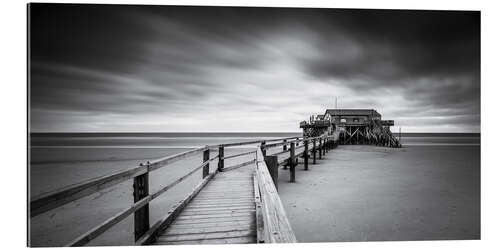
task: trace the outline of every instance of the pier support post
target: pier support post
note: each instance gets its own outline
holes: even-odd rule
[[[265,146],[266,142],[264,141],[261,142],[261,147],[260,145],[262,153],[265,158],[266,155],[266,150]]]
[[[319,144],[318,149],[319,149],[318,151],[319,159],[322,159],[322,144],[323,140],[321,137],[319,140]]]
[[[325,154],[324,148],[325,150],[325,143],[326,141],[323,137],[322,139],[321,150],[320,148],[322,158],[324,158]]]
[[[316,164],[316,150],[317,152],[316,143],[316,139],[313,139],[313,164]]]
[[[287,149],[287,144],[284,144],[283,147],[283,151],[286,151]],[[287,169],[287,164],[288,163],[284,164],[283,169]],[[286,139],[282,141],[285,143],[288,141]]]
[[[264,159],[265,162],[272,179],[276,188],[277,191],[278,189],[278,156],[265,156]]]
[[[141,237],[148,231],[150,227],[149,220],[149,204],[147,204],[138,210],[134,212],[134,236],[136,241]],[[138,176],[134,177],[133,188],[134,204],[149,195],[149,172],[144,173]],[[149,169],[149,160],[148,162],[148,171]],[[139,164],[142,166],[143,164]]]
[[[204,163],[210,159],[210,151],[207,147],[207,149],[203,151],[203,163]],[[209,175],[209,164],[206,164],[203,168],[202,179]]]
[[[325,137],[324,141],[323,150],[323,156],[325,156],[327,151],[328,140],[329,139]]]
[[[292,144],[291,142],[290,153],[289,165],[290,169],[290,182],[295,182],[295,147],[296,145],[294,141]]]
[[[299,163],[299,159],[298,154],[297,156],[294,163],[295,165],[293,166],[297,166]],[[295,147],[296,149],[298,147],[300,142],[296,142]],[[296,140],[298,141],[299,139],[297,136]]]
[[[325,156],[327,151],[327,147],[328,139],[326,138],[324,139],[323,148],[323,156]]]
[[[308,148],[309,150],[308,143],[309,145],[309,140],[305,139],[307,140],[304,140],[304,170],[308,170],[308,163],[309,155]]]
[[[219,146],[219,156],[218,169],[221,173],[223,171],[224,167],[224,148],[223,146]]]

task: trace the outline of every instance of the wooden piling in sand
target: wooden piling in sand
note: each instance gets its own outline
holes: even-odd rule
[[[295,168],[296,164],[295,153],[296,144],[295,143],[291,143],[290,148],[290,156],[289,160],[290,174],[290,182],[295,182]]]

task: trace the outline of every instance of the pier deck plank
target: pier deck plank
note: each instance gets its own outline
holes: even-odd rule
[[[152,244],[157,245],[184,244],[229,244],[256,243],[256,233],[255,202],[253,180],[253,174],[255,167],[254,164],[225,172],[222,172],[215,176],[183,210],[178,216],[173,223],[161,232]]]

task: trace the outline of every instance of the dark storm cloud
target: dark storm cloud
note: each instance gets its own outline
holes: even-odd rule
[[[33,130],[46,131],[173,130],[269,130],[296,130],[298,120],[307,118],[311,112],[321,112],[337,96],[341,97],[341,106],[347,108],[378,108],[387,119],[394,119],[416,131],[435,125],[436,130],[452,127],[454,131],[479,131],[479,12],[349,10],[314,9],[245,8],[199,7],[33,4],[31,8],[31,125]],[[228,126],[220,128],[221,120]]]
[[[446,76],[452,74],[479,73],[479,13],[475,12],[419,11],[385,11],[357,10],[355,11],[345,11],[338,15],[332,15],[332,26],[336,32],[343,34],[356,50],[352,53],[338,54],[336,50],[331,49],[331,40],[335,38],[335,34],[327,35],[318,43],[325,52],[322,57],[310,60],[310,69],[317,77],[325,77],[332,76],[350,78],[366,77],[387,81],[390,85],[396,80],[425,76]],[[326,34],[327,28],[323,28]]]
[[[94,5],[52,4],[30,4],[31,23],[31,60],[38,61],[69,64],[109,71],[116,71],[125,72],[129,71],[144,59],[145,49],[142,45],[153,37],[151,30],[137,21],[136,10],[122,6]]]
[[[306,58],[303,61],[311,75],[323,79],[342,79],[342,84],[358,92],[374,93],[384,88],[398,89],[407,100],[415,104],[402,112],[407,114],[420,113],[425,110],[445,109],[446,113],[441,115],[466,114],[479,114],[480,76],[480,41],[479,12],[407,11],[364,11],[344,12],[339,16],[333,15],[335,30],[342,34],[344,44],[332,49],[332,42],[336,34],[319,39],[318,45],[325,53],[318,57]],[[452,122],[451,118],[443,122]]]

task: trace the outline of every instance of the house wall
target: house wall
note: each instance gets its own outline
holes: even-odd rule
[[[361,115],[357,116],[334,116],[333,119],[334,123],[338,124],[342,124],[343,119],[345,119],[345,123],[350,124],[364,124],[370,121],[369,116],[366,116]]]

